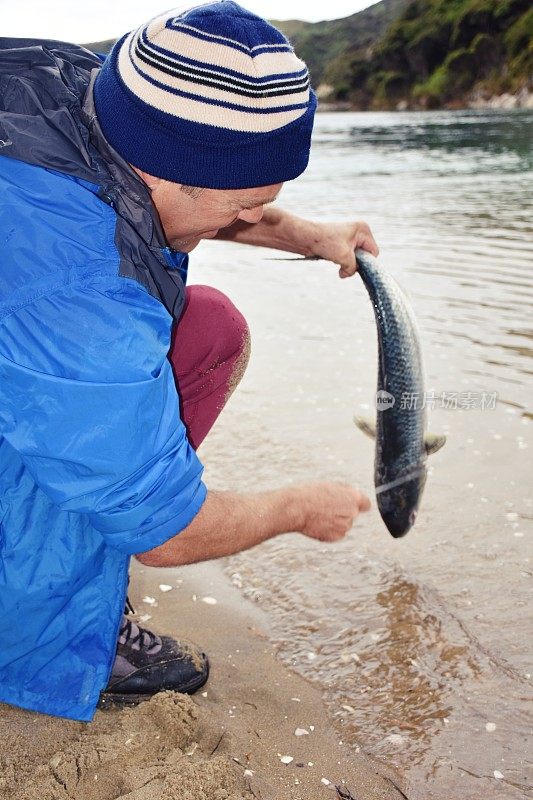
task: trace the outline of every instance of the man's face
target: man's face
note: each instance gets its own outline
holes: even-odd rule
[[[220,229],[228,227],[239,220],[249,223],[258,223],[262,217],[265,205],[272,202],[277,196],[283,184],[279,184],[249,189],[226,190],[204,189],[191,193],[184,191],[179,184],[161,180],[151,185],[152,199],[157,210],[168,242],[175,249],[182,252],[191,252],[202,239],[214,238]]]

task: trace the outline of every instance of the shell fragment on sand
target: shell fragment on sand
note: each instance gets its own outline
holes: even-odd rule
[[[386,740],[393,744],[397,745],[401,745],[405,744],[405,737],[399,734],[390,734],[390,735],[386,737]]]
[[[152,606],[156,606],[157,602],[155,598],[149,596],[145,596],[142,600],[142,602],[148,605]]]

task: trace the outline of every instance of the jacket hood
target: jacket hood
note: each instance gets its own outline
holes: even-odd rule
[[[100,199],[113,207],[117,215],[116,240],[121,256],[120,274],[136,279],[144,285],[151,294],[161,300],[171,315],[178,319],[184,304],[184,287],[180,267],[186,259],[168,248],[158,215],[152,203],[148,187],[107,142],[101,131],[94,107],[92,86],[102,64],[100,57],[80,46],[57,41],[0,37],[0,155],[13,158],[97,185]]]
[[[61,42],[45,40],[15,39],[1,37],[0,42],[0,154],[94,182],[98,174],[87,128],[82,124],[80,98],[85,95],[93,69],[98,69],[102,62],[98,57],[82,47]]]

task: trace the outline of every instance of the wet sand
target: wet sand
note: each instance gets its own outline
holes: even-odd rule
[[[318,691],[280,663],[266,633],[265,618],[228,583],[217,562],[179,569],[149,569],[132,562],[131,598],[138,617],[151,615],[145,624],[157,631],[198,641],[211,656],[211,676],[205,687],[192,698],[167,692],[135,708],[98,711],[91,725],[63,720],[0,705],[0,797],[5,800],[233,800],[252,798],[263,800],[307,800],[344,797],[360,800],[397,800],[403,796],[394,786],[395,776],[360,752],[352,753],[330,726]],[[292,762],[283,764],[281,757],[292,756]],[[154,597],[156,605],[142,601]],[[206,604],[202,597],[217,600]],[[173,587],[162,592],[160,585]]]

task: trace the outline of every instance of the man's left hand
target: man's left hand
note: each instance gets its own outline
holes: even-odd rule
[[[259,246],[269,247],[310,257],[315,256],[331,261],[339,265],[339,277],[344,278],[354,275],[356,271],[355,248],[362,248],[377,257],[379,249],[367,223],[361,221],[351,222],[319,222],[302,218],[275,206],[266,206],[261,220],[251,224],[240,219],[232,225],[218,231],[217,238]]]
[[[379,249],[367,223],[359,221],[352,223],[314,223],[315,233],[312,245],[313,255],[332,261],[340,266],[339,273],[339,278],[348,278],[356,273],[355,248],[362,248],[377,257],[379,253]]]

